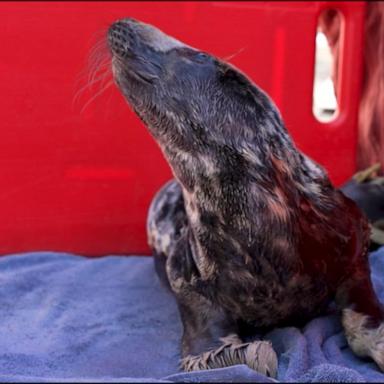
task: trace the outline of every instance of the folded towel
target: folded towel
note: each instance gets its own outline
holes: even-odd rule
[[[95,381],[100,382],[174,382],[224,381],[239,382],[275,382],[243,365],[207,371],[184,373],[179,371],[178,364],[180,356],[179,344],[182,329],[176,304],[171,294],[162,287],[154,271],[152,258],[132,256],[108,256],[92,259],[70,254],[46,252],[36,252],[0,257],[0,381],[31,382]],[[372,361],[359,359],[349,350],[342,332],[339,317],[333,314],[312,320],[302,329],[292,327],[275,329],[264,336],[271,340],[279,358],[278,381],[329,382],[384,382],[384,376]],[[384,247],[370,255],[373,280],[376,290],[384,302]]]

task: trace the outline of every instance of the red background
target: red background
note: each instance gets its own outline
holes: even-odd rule
[[[87,102],[101,89],[100,84],[78,93],[85,83],[87,62],[91,50],[113,20],[129,16],[153,24],[189,44],[224,58],[244,48],[231,61],[270,94],[280,108],[288,129],[301,149],[327,168],[333,181],[339,185],[355,171],[357,106],[359,95],[361,71],[362,28],[364,3],[331,3],[330,7],[340,8],[345,20],[341,67],[340,96],[341,112],[337,120],[329,124],[318,123],[312,115],[312,98],[315,38],[318,15],[328,2],[256,2],[185,3],[147,2],[1,2],[0,7],[0,125],[0,253],[40,250],[68,251],[88,255],[148,253],[145,230],[146,211],[155,191],[172,175],[156,144],[113,85],[86,106]]]

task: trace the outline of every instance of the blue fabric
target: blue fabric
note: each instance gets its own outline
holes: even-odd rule
[[[274,381],[255,372],[243,365],[201,372],[183,373],[178,371],[179,341],[182,329],[176,305],[171,295],[162,287],[155,274],[152,258],[138,257],[108,256],[102,258],[90,259],[68,254],[43,252],[4,256],[0,258],[0,381],[29,382],[97,381],[102,382],[162,381],[167,382],[176,381],[197,382],[202,381],[263,382]],[[373,362],[362,360],[354,356],[348,348],[337,315],[328,315],[311,321],[303,329],[293,328],[276,329],[264,336],[271,340],[279,357],[278,381],[327,382],[360,382],[369,381],[384,382],[384,376]],[[384,302],[384,248],[371,255],[372,276],[376,289]]]

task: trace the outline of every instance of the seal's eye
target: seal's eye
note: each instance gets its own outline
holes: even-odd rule
[[[201,52],[196,53],[193,57],[193,60],[199,63],[203,63],[207,61],[209,57],[210,56],[206,54]]]

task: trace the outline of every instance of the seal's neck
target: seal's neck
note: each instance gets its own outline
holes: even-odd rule
[[[284,219],[288,219],[290,208],[300,204],[302,195],[305,199],[321,201],[322,189],[328,180],[324,171],[296,148],[279,116],[275,113],[267,121],[251,130],[246,127],[242,129],[223,131],[221,135],[207,136],[204,145],[200,145],[196,151],[184,150],[161,146],[175,176],[183,187],[187,213],[191,221],[204,221],[204,215],[214,213],[218,221],[224,225],[241,230],[258,225],[254,212],[270,211]]]
[[[168,150],[164,151],[176,177],[182,186],[185,206],[189,222],[191,248],[201,274],[209,276],[211,263],[207,262],[218,247],[225,247],[219,253],[231,252],[244,254],[255,242],[259,241],[260,235],[266,233],[267,238],[272,232],[282,237],[289,236],[295,225],[301,202],[310,200],[316,203],[325,200],[320,197],[323,192],[323,185],[327,178],[323,170],[296,149],[288,136],[278,135],[279,139],[273,140],[264,136],[265,141],[254,143],[249,140],[232,145],[228,140],[223,144],[217,143],[217,152],[202,151],[195,153]],[[214,251],[209,248],[214,244]]]
[[[214,150],[204,151],[193,153],[176,150],[165,150],[164,152],[175,176],[188,194],[190,199],[197,206],[207,207],[217,205],[216,212],[221,210],[226,211],[233,209],[236,213],[241,209],[249,210],[249,200],[252,195],[256,199],[262,199],[264,194],[274,194],[281,188],[284,195],[288,191],[297,191],[306,195],[316,197],[325,181],[328,181],[327,176],[323,169],[303,154],[296,148],[288,135],[284,133],[270,137],[265,136],[262,143],[259,137],[257,143],[250,141],[238,141],[234,146],[232,142],[216,143]]]

